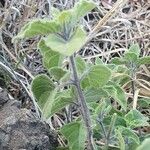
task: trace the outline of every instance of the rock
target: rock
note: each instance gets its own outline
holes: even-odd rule
[[[35,113],[31,111],[24,108],[21,108],[21,104],[19,101],[15,100],[10,100],[5,92],[5,94],[4,95],[4,91],[0,90],[0,106],[1,104],[0,111],[0,150],[55,150],[57,146],[57,137],[55,133],[51,130],[50,129],[49,125],[37,117]]]
[[[9,100],[6,90],[4,90],[0,89],[0,107]]]

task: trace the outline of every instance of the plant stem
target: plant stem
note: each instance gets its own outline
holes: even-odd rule
[[[105,144],[106,142],[106,144],[104,149],[107,150],[108,150],[109,144],[110,136],[114,128],[115,123],[117,118],[117,114],[115,112],[112,117],[110,125],[108,131],[107,136]]]
[[[70,58],[70,62],[72,69],[74,84],[76,87],[78,95],[78,99],[81,106],[81,114],[85,124],[87,131],[88,146],[87,147],[88,150],[94,150],[93,141],[93,133],[91,125],[90,114],[89,110],[86,103],[85,98],[82,91],[80,84],[80,81],[78,76],[76,67],[74,59],[74,58],[73,54]]]
[[[103,119],[101,119],[102,117],[98,119],[97,120],[101,127],[104,135],[104,138],[107,139],[107,136],[104,124],[103,123]]]
[[[135,72],[136,72],[134,68],[135,67],[133,62],[132,64],[131,62],[131,70],[132,68],[131,73],[131,80],[132,78],[131,85],[133,97],[134,99],[135,91]]]

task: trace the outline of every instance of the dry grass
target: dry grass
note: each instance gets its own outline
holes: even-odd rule
[[[11,0],[6,0],[5,6],[0,6],[0,61],[12,69],[19,82],[17,83],[20,88],[21,86],[22,91],[26,90],[26,95],[23,91],[23,95],[28,97],[29,99],[33,99],[29,91],[29,84],[34,75],[38,74],[45,71],[42,66],[41,57],[38,52],[36,45],[39,37],[30,39],[25,41],[23,40],[16,44],[12,44],[11,40],[18,32],[21,28],[28,20],[36,18],[44,18],[46,17],[51,18],[51,5],[61,10],[63,10],[72,7],[77,0]],[[86,59],[94,61],[94,58],[99,57],[106,63],[110,61],[112,57],[117,56],[122,56],[123,54],[132,43],[137,42],[139,43],[142,50],[141,56],[145,56],[150,54],[150,0],[130,0],[125,6],[118,11],[116,15],[111,17],[111,19],[107,20],[107,23],[83,49],[78,53]],[[94,10],[85,17],[82,22],[88,32],[92,31],[93,27],[103,18],[112,7],[115,2],[112,0],[93,0],[98,4],[98,8]],[[138,88],[136,92],[135,99],[133,107],[135,108],[137,103],[136,102],[138,96],[145,97],[150,97],[150,86],[149,82],[150,78],[150,66],[143,65],[137,73],[137,81],[136,83]],[[57,114],[54,118],[55,122],[55,126],[60,126],[65,123]],[[129,97],[132,96],[130,88],[127,94]],[[18,63],[18,68],[14,68],[16,63]],[[123,85],[125,89],[128,88],[127,85]],[[60,143],[64,143],[63,142],[60,138]],[[20,97],[19,93],[17,96]],[[26,102],[27,104],[30,100]]]

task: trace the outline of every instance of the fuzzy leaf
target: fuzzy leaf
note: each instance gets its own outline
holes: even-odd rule
[[[58,81],[68,72],[59,67],[53,67],[49,69],[49,72],[52,77],[56,80]]]
[[[56,18],[60,12],[60,10],[55,7],[51,7],[51,11],[53,18]]]
[[[125,150],[125,142],[121,132],[120,131],[120,130],[115,129],[115,133],[117,138],[119,142],[120,150]]]
[[[124,57],[127,62],[135,62],[133,63],[137,62],[138,57],[137,56],[135,53],[131,52],[126,52],[128,53],[125,53]]]
[[[91,66],[89,70],[85,76],[85,78],[84,80],[83,78],[83,83],[85,79],[86,80],[90,81],[89,82],[90,86],[95,87],[101,87],[105,85],[109,80],[111,76],[111,71],[104,65],[93,65],[95,66]]]
[[[98,57],[96,57],[95,62],[96,65],[103,64],[104,64],[102,60]]]
[[[127,61],[132,62],[136,62],[139,57],[140,53],[140,48],[138,44],[134,44],[130,46],[129,50],[125,53],[124,57],[126,60]]]
[[[86,65],[84,59],[83,60],[80,56],[76,56],[78,57],[75,57],[75,61],[78,74],[82,75],[81,74],[86,70]]]
[[[84,94],[85,96],[85,98],[88,103],[91,102],[96,102],[101,100],[101,98],[104,98],[108,97],[108,93],[106,91],[101,88],[93,88],[95,87],[86,89]]]
[[[54,21],[53,21],[46,19],[37,19],[33,20],[28,23],[23,27],[22,28],[21,30],[15,38],[14,36],[13,42],[16,39],[29,38],[39,35],[45,35],[47,34],[59,32],[60,28],[58,24]]]
[[[66,10],[60,13],[58,17],[58,21],[63,28],[65,27],[68,31],[74,28],[80,20],[83,17],[90,11],[95,7],[96,7],[95,3],[91,1],[84,0],[80,0],[78,3],[76,3],[75,7],[71,8],[73,9]]]
[[[140,144],[140,141],[138,136],[134,133],[132,129],[121,126],[120,125],[119,129],[122,133],[122,134],[125,139],[128,138],[134,140],[134,142],[137,142],[135,143]]]
[[[137,110],[131,110],[125,115],[125,119],[128,126],[132,128],[141,127],[145,126],[149,126],[149,123],[147,121],[149,120],[148,117],[146,117]]]
[[[104,87],[104,89],[108,92],[109,96],[110,96],[119,103],[119,104],[126,112],[127,106],[127,102],[126,98],[125,93],[122,88],[118,85],[114,83],[112,83],[110,82],[109,84]]]
[[[122,58],[115,57],[111,60],[111,64],[112,63],[116,65],[121,65],[126,64],[126,61]]]
[[[54,90],[55,86],[48,76],[44,75],[46,74],[43,74],[36,76],[32,82],[32,91],[36,99],[39,100],[42,95],[46,93],[49,93]],[[44,102],[43,100],[42,103]]]
[[[145,139],[142,143],[136,150],[149,150],[150,148],[150,138],[146,138],[148,139]]]
[[[48,70],[53,67],[59,66],[61,57],[59,53],[51,50],[50,48],[46,46],[44,40],[41,40],[38,44],[38,48],[39,48],[41,53],[43,57],[43,63],[47,70],[48,68]]]
[[[86,134],[86,129],[83,124],[84,123],[78,122],[74,122],[70,123],[66,125],[63,126],[60,131],[66,138],[68,141],[69,146],[70,150],[83,150],[85,148]]]
[[[74,16],[74,20],[78,21],[83,17],[90,11],[96,7],[95,3],[91,1],[87,0],[81,0],[77,3],[76,3],[75,7],[73,9]]]
[[[71,38],[70,40],[66,41],[62,38],[60,36],[54,35],[50,35],[43,40],[45,40],[45,44],[49,47],[54,51],[58,52],[66,56],[70,56],[75,52],[79,50],[80,50],[81,46],[85,43],[86,35],[85,31],[80,27],[79,27]]]
[[[70,10],[65,10],[59,13],[59,15],[57,17],[58,23],[60,24],[61,28],[61,30],[67,32],[68,34],[70,30],[71,32],[71,29],[75,27],[74,26],[72,23],[73,18],[71,17],[73,16],[72,13],[73,15],[72,9],[68,9]]]
[[[138,99],[138,103],[137,101],[139,107],[142,108],[142,107],[147,108],[149,108],[150,106],[150,98],[142,98]]]
[[[74,99],[73,98],[71,95],[70,90],[68,90],[66,91],[60,92],[58,96],[56,98],[52,106],[51,115],[52,115],[57,112],[59,111],[66,106],[72,103]]]
[[[137,64],[140,65],[145,65],[143,64],[147,65],[145,64],[150,64],[150,56],[144,56],[146,57],[139,58]]]
[[[65,83],[69,81],[71,77],[71,73],[68,71],[60,80],[61,83]]]
[[[54,100],[55,95],[56,93],[55,86],[48,76],[47,76],[43,74],[36,76],[34,80],[32,82],[31,87],[34,97],[36,98],[39,105],[43,113],[43,116],[46,118],[48,118],[51,112],[51,107]]]
[[[140,48],[137,42],[136,44],[132,44],[129,49],[129,52],[136,54],[137,57],[139,57],[140,53]]]

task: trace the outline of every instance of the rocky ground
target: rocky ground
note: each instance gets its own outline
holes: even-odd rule
[[[52,132],[47,124],[39,119],[34,112],[25,108],[21,108],[21,102],[17,100],[11,99],[8,97],[8,93],[4,90],[1,89],[0,92],[0,150],[55,150],[57,145],[56,134]]]
[[[11,40],[29,20],[37,18],[51,18],[51,8],[52,6],[61,10],[59,11],[70,8],[79,0],[0,0],[0,74],[0,87],[6,88],[15,99],[10,99],[7,92],[4,90],[0,90],[0,150],[49,150],[47,149],[53,150],[57,145],[56,135],[52,132],[47,124],[39,119],[32,110],[33,104],[33,99],[29,87],[34,76],[41,73],[46,72],[42,65],[41,56],[37,48],[38,37],[27,40],[23,40],[15,44],[11,43]],[[129,0],[116,14],[110,18],[100,31],[78,54],[87,60],[92,62],[97,58],[101,58],[102,61],[107,64],[114,56],[123,56],[123,54],[127,49],[131,43],[138,42],[142,51],[140,56],[146,56],[150,55],[150,0]],[[81,21],[87,32],[90,32],[97,23],[110,11],[116,0],[92,0],[99,6],[91,12]],[[140,89],[139,96],[143,98],[150,98],[150,86],[148,81],[150,80],[150,66],[142,66],[137,73],[138,82],[136,87]],[[51,126],[56,130],[65,124],[67,119],[66,115],[62,114],[58,114],[54,116]],[[124,85],[123,88],[128,96],[132,97],[132,89],[129,85]],[[150,116],[149,110],[141,109],[140,111],[148,116]],[[59,145],[65,145],[63,139],[59,138]],[[72,110],[73,117],[76,118],[76,111]],[[149,134],[150,132],[149,128],[146,128],[145,134]]]

